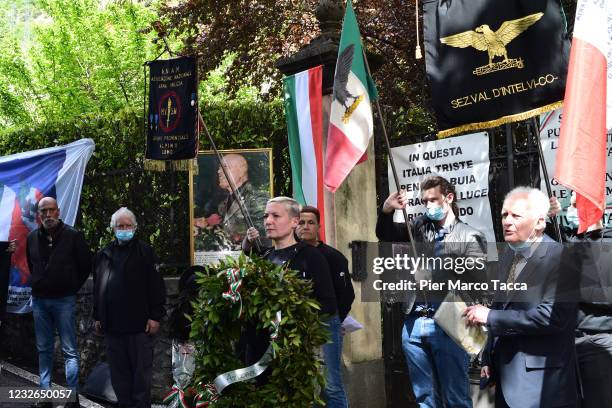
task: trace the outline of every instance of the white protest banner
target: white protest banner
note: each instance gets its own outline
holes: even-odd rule
[[[566,211],[570,204],[571,191],[564,186],[558,183],[553,177],[555,170],[557,151],[559,143],[559,138],[562,115],[562,108],[540,115],[540,126],[539,131],[541,144],[553,195],[558,199],[561,205],[562,209],[558,216],[559,221],[561,225],[571,227],[568,222],[566,216]],[[605,184],[606,192],[606,207],[603,218],[604,227],[612,227],[612,158],[612,133],[607,133],[607,142],[606,146],[607,156]],[[546,193],[546,181],[540,169],[541,185],[541,190]]]
[[[445,178],[456,187],[460,219],[483,233],[490,244],[495,242],[488,192],[489,154],[489,141],[487,132],[479,132],[472,134],[392,148],[392,152],[398,173],[400,186],[407,190],[409,201],[406,211],[410,220],[424,213],[425,209],[421,202],[420,183],[428,176],[438,175]],[[390,164],[388,164],[389,182],[389,192],[397,191]],[[404,222],[402,211],[395,211],[394,222]]]

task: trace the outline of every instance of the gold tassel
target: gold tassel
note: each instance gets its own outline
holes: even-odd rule
[[[524,120],[541,114],[545,112],[557,109],[563,106],[563,101],[558,101],[545,106],[520,113],[506,116],[494,120],[483,122],[471,123],[448,129],[443,130],[438,132],[437,137],[440,139],[444,138],[468,131],[486,129],[498,126],[504,124]]]

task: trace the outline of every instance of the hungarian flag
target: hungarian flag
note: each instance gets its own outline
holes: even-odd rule
[[[602,219],[605,205],[606,141],[606,128],[611,126],[612,118],[609,111],[606,116],[606,92],[612,86],[607,79],[611,48],[609,34],[612,30],[612,6],[605,2],[589,0],[579,0],[577,8],[564,103],[564,111],[561,126],[555,178],[562,184],[575,191],[579,220],[579,234]]]
[[[293,185],[293,197],[303,205],[309,205],[317,207],[320,213],[320,240],[325,241],[324,220],[323,167],[322,105],[322,65],[284,78],[285,102],[285,108]]]
[[[377,98],[377,93],[375,85],[366,68],[360,34],[351,0],[348,1],[342,29],[334,80],[333,93],[325,161],[325,187],[334,193],[356,164],[358,164],[365,153],[373,133],[373,119],[371,102]]]

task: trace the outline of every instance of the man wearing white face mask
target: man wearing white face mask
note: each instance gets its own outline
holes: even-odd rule
[[[468,323],[474,325],[486,325],[489,331],[489,340],[483,355],[482,377],[490,378],[496,385],[496,407],[544,408],[549,407],[575,407],[577,402],[574,338],[574,329],[576,325],[576,304],[558,300],[564,290],[562,246],[543,233],[550,204],[548,197],[540,191],[529,187],[518,187],[508,193],[504,201],[501,215],[504,237],[509,249],[500,258],[498,279],[509,288],[524,285],[524,290],[498,290],[492,309],[479,305],[468,307],[465,313]]]
[[[123,206],[112,215],[110,224],[116,238],[96,255],[94,262],[94,315],[96,333],[104,333],[107,358],[111,373],[111,381],[120,406],[145,408],[151,406],[150,398],[154,340],[159,328],[159,323],[165,313],[164,307],[166,296],[164,281],[156,269],[153,249],[146,243],[135,237],[137,223],[133,212]]]
[[[461,408],[472,408],[468,376],[469,355],[448,336],[434,321],[433,316],[440,302],[415,302],[414,295],[405,301],[405,319],[402,334],[402,344],[414,393],[419,407],[438,408],[446,407]],[[426,178],[421,184],[421,200],[426,207],[426,214],[415,219],[410,223],[415,242],[434,243],[434,256],[472,258],[485,258],[486,242],[483,234],[459,220],[455,187],[440,175]],[[378,217],[376,230],[377,236],[381,241],[399,242],[409,240],[405,223],[393,223],[393,211],[405,208],[408,203],[406,191],[402,190],[391,194],[386,200]],[[433,271],[434,280],[443,271]]]

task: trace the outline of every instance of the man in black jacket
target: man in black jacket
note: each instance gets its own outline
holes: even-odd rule
[[[320,211],[314,206],[305,206],[301,208],[299,224],[296,231],[298,236],[303,242],[319,249],[328,263],[335,292],[338,310],[338,316],[333,316],[328,320],[331,340],[323,346],[323,353],[326,366],[327,376],[325,391],[327,406],[331,408],[347,408],[348,404],[341,374],[342,340],[341,325],[351,308],[352,303],[355,297],[353,288],[348,270],[348,261],[344,255],[334,248],[324,243],[319,240],[320,220]]]
[[[59,334],[64,355],[67,386],[78,391],[79,356],[77,348],[75,314],[76,295],[91,271],[91,253],[82,233],[60,221],[60,210],[55,199],[51,197],[45,197],[38,202],[38,213],[42,226],[28,234],[26,252],[32,290],[32,305],[37,346],[39,357],[40,386],[44,389],[50,389],[53,364],[54,341],[56,328]],[[50,402],[42,404],[50,407]]]
[[[107,357],[111,373],[111,381],[120,405],[143,408],[151,406],[150,396],[154,338],[159,329],[159,323],[165,313],[164,308],[166,293],[163,279],[156,269],[153,250],[148,244],[134,237],[137,226],[136,218],[129,209],[123,207],[113,214],[110,224],[117,238],[95,256],[94,263],[94,315],[96,331],[104,333]]]

